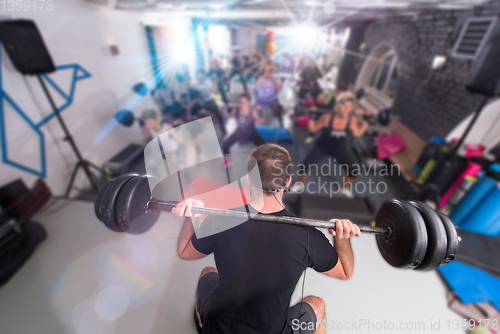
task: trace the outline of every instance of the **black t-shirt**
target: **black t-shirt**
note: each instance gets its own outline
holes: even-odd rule
[[[223,334],[291,333],[291,329],[286,325],[291,296],[305,267],[310,267],[319,272],[325,272],[334,268],[338,261],[338,255],[323,233],[314,228],[253,220],[248,221],[222,232],[198,239],[195,234],[192,238],[192,245],[200,252],[206,254],[214,253],[216,263],[219,274],[219,289],[216,296],[215,309],[209,316],[209,321],[203,332]],[[214,230],[212,226],[233,226],[222,217],[208,216],[200,227]],[[292,216],[289,212],[283,210],[272,215],[280,216]]]

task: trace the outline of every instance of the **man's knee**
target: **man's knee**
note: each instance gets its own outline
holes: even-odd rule
[[[313,309],[316,315],[317,319],[317,321],[321,321],[323,318],[325,314],[325,303],[323,299],[319,297],[315,296],[307,296],[301,301],[310,305]]]
[[[218,273],[217,269],[214,267],[205,267],[202,271],[200,277],[200,278],[209,273],[216,272],[214,273]]]

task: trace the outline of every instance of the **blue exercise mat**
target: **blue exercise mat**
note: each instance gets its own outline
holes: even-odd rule
[[[478,181],[458,204],[451,214],[450,218],[456,226],[461,226],[467,219],[475,210],[479,205],[489,194],[496,186],[497,188],[498,181],[488,176],[482,176]]]
[[[455,261],[444,266],[439,267],[439,271],[448,284],[457,294],[463,303],[467,304],[471,303],[490,302],[498,309],[500,310],[500,278],[491,275],[480,269]]]
[[[497,236],[500,235],[500,189],[496,185],[488,194],[477,207],[463,222],[461,226],[462,229],[480,233],[493,236]]]
[[[291,135],[288,130],[284,128],[264,126],[256,126],[256,129],[259,133],[261,137],[264,141],[268,143],[271,142],[288,142],[292,144],[293,144],[293,140]]]

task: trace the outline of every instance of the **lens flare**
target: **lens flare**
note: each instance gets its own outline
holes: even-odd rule
[[[186,43],[185,44],[181,44],[175,47],[174,48],[173,54],[174,58],[175,61],[181,63],[188,63],[194,60],[195,56],[195,52],[193,48],[190,44]]]
[[[130,302],[130,298],[128,292],[122,287],[118,285],[111,284],[99,292],[96,299],[95,306],[95,310],[100,319],[106,320],[113,321],[121,317],[125,313],[129,306]]]

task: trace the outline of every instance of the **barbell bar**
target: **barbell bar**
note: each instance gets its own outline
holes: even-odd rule
[[[293,225],[315,227],[321,228],[336,229],[336,222],[318,220],[286,216],[277,216],[261,214],[256,214],[249,217],[248,213],[240,211],[192,206],[191,211],[194,214],[211,215],[244,219],[249,219],[270,222],[280,223]],[[169,211],[175,207],[176,207],[177,203],[159,201],[153,198],[146,204],[146,209],[155,209],[163,211]],[[390,228],[386,227],[378,227],[362,225],[359,227],[362,232],[384,235],[390,235],[392,232]]]

